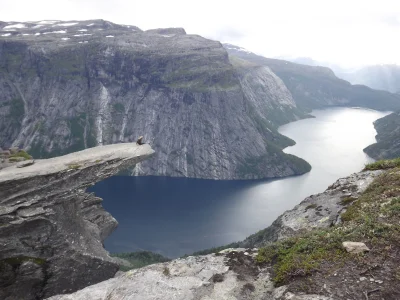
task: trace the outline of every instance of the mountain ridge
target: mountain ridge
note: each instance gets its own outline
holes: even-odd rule
[[[288,121],[297,120],[305,115],[297,107],[283,83],[266,69],[247,74],[262,85],[269,83],[281,94],[272,95],[267,88],[256,94],[247,95],[235,69],[231,64],[227,53],[219,42],[208,40],[196,35],[187,35],[183,29],[159,29],[143,31],[134,26],[113,24],[109,21],[43,21],[28,23],[13,23],[2,28],[0,32],[0,72],[5,75],[0,82],[0,114],[5,117],[0,121],[1,147],[7,148],[13,145],[28,149],[34,157],[51,157],[103,144],[134,141],[141,135],[157,150],[156,158],[135,167],[134,174],[220,179],[247,179],[280,177],[301,174],[310,170],[310,165],[303,160],[283,153],[281,149],[295,143],[277,132],[279,123],[266,119],[265,114],[280,111]],[[275,105],[268,105],[274,96]],[[286,100],[279,104],[280,97]]]

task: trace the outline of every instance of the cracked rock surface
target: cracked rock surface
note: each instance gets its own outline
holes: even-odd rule
[[[116,227],[118,223],[102,206],[102,199],[85,192],[86,188],[150,157],[154,152],[149,145],[137,146],[133,142],[92,148],[60,157],[44,160],[36,160],[35,164],[22,168],[11,166],[0,171],[0,299],[39,299],[60,293],[71,292],[112,277],[118,271],[118,266],[103,247],[103,241]]]
[[[153,265],[127,272],[120,276],[89,287],[69,295],[59,295],[49,298],[49,300],[116,300],[122,299],[129,300],[154,300],[158,299],[179,300],[233,300],[237,299],[244,300],[262,300],[266,299],[279,300],[297,299],[302,300],[329,300],[330,298],[317,295],[295,295],[287,291],[285,286],[274,289],[268,270],[258,266],[253,259],[257,253],[257,249],[229,249],[217,254],[179,259],[166,263]]]

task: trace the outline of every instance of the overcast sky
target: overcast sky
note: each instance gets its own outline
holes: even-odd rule
[[[327,61],[345,66],[355,66],[363,64],[392,63],[400,64],[400,0],[263,0],[243,0],[239,1],[209,0],[196,1],[182,0],[24,0],[0,0],[0,21],[28,21],[48,19],[65,20],[104,19],[117,23],[137,26],[143,29],[166,27],[184,27],[189,34],[197,34],[210,38],[239,45],[259,54],[271,57],[283,56],[308,57],[322,61]]]

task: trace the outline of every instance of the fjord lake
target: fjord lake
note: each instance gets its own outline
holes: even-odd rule
[[[98,183],[89,190],[104,199],[103,206],[119,223],[118,227],[105,242],[106,249],[111,252],[128,252],[147,250],[173,258],[192,253],[199,250],[222,245],[241,240],[254,233],[269,226],[276,218],[286,210],[291,209],[309,195],[321,192],[338,179],[359,171],[368,163],[374,161],[362,151],[365,147],[375,142],[376,132],[372,124],[375,120],[389,113],[359,108],[331,108],[323,110],[314,110],[311,114],[315,117],[290,123],[279,128],[280,133],[296,141],[296,145],[287,148],[283,151],[303,158],[311,164],[313,170],[303,175],[273,180],[237,181],[228,181],[159,177],[154,176],[140,177],[116,176]]]

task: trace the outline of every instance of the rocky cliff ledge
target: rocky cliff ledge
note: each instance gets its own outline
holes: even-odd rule
[[[40,299],[61,293],[72,292],[114,276],[118,269],[117,265],[104,249],[102,242],[117,226],[117,221],[101,207],[102,199],[85,192],[87,187],[138,163],[151,156],[154,152],[149,145],[138,146],[130,143],[97,147],[55,158],[44,160],[37,160],[31,165],[25,167],[11,166],[0,171],[0,299]]]

